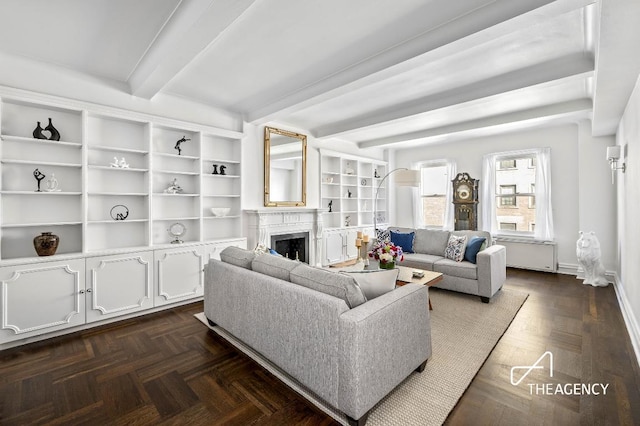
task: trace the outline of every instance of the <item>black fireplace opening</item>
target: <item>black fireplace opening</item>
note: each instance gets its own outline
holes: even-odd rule
[[[309,263],[309,232],[302,232],[300,233],[273,235],[271,237],[271,247],[277,252],[283,256],[291,259],[298,260],[302,262]]]

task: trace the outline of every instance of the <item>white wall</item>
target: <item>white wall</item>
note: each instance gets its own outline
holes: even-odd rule
[[[328,206],[319,206],[320,174],[320,149],[332,150],[345,153],[360,155],[369,158],[384,159],[384,151],[379,149],[361,150],[353,143],[337,140],[316,140],[308,130],[296,128],[285,124],[272,122],[257,126],[244,122],[244,132],[242,161],[243,167],[242,194],[242,209],[264,209],[264,125],[307,135],[307,208],[324,208]]]
[[[617,282],[618,297],[621,302],[621,309],[626,321],[637,356],[640,360],[640,261],[640,228],[637,223],[640,215],[640,83],[639,78],[618,128],[617,137],[617,144],[622,146],[626,168],[626,173],[617,172],[617,204],[618,216],[617,237],[618,241]]]
[[[397,151],[395,155],[395,167],[410,167],[411,163],[418,161],[448,158],[457,161],[457,172],[468,172],[473,178],[482,179],[482,158],[485,154],[538,147],[551,147],[551,159],[552,198],[555,234],[555,239],[558,245],[558,261],[563,271],[574,272],[577,265],[575,245],[580,229],[597,231],[602,247],[605,268],[613,270],[615,263],[615,235],[611,231],[615,225],[615,211],[608,167],[603,151],[608,143],[614,143],[605,138],[596,140],[585,136],[589,123],[577,125],[565,125],[449,143],[437,144]],[[410,191],[396,190],[396,212],[397,224],[401,226],[412,226],[412,203]],[[584,177],[588,189],[582,190],[579,181]],[[589,206],[588,199],[599,204],[595,209]]]

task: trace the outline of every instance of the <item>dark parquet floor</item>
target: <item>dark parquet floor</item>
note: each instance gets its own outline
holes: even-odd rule
[[[203,310],[200,302],[158,313],[0,352],[0,425],[60,424],[64,425],[334,425],[334,421],[310,405],[293,391],[194,319],[193,315]],[[507,287],[529,292],[529,298],[447,420],[448,425],[513,425],[528,424],[551,425],[640,425],[640,371],[612,287],[594,289],[583,285],[573,277],[509,269]],[[511,366],[529,364],[546,350],[554,353],[554,379],[559,383],[600,382],[609,384],[607,395],[594,396],[554,395],[531,395],[527,387],[510,385],[508,377]]]

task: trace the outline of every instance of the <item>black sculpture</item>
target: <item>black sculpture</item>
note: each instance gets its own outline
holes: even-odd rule
[[[226,175],[225,170],[227,166],[223,165],[221,165],[220,168],[220,175]]]
[[[351,198],[352,196],[352,194],[350,190],[348,188],[347,193],[348,198]]]
[[[178,150],[178,155],[181,155],[181,144],[187,141],[189,141],[192,139],[186,138],[184,135],[183,138],[179,139],[176,143],[174,147],[174,149]]]
[[[329,208],[328,212],[332,212],[332,208],[333,200],[330,200],[328,204],[328,208]]]
[[[213,164],[213,170],[212,174],[216,175],[219,174],[218,170],[218,166],[217,164]]]
[[[49,122],[47,126],[46,126],[44,130],[48,131],[52,134],[51,135],[48,140],[59,141],[60,139],[60,134],[56,128],[52,125],[52,120],[53,119],[49,118]]]
[[[42,192],[41,189],[41,182],[46,176],[36,168],[33,173],[34,176],[37,181],[37,191],[35,192]]]
[[[43,130],[41,126],[41,124],[38,120],[37,125],[37,126],[33,131],[33,137],[36,139],[47,139],[47,138],[42,132]]]
[[[380,175],[379,177],[377,169],[374,169],[374,178],[380,178]]]

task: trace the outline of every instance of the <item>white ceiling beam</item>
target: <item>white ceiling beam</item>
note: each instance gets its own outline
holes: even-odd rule
[[[245,115],[246,121],[254,123],[276,120],[279,114],[290,114],[368,85],[407,71],[420,65],[478,45],[529,26],[535,25],[542,21],[592,4],[596,0],[535,0],[524,2],[508,0],[497,0],[482,8],[453,17],[442,25],[432,29],[400,45],[360,62],[278,98],[268,97],[276,100],[255,108]],[[463,2],[453,3],[449,0],[441,0],[448,6],[442,10],[450,10],[452,4],[462,6]],[[433,2],[434,9],[438,9],[438,2]]]
[[[638,45],[640,38],[640,4],[637,0],[622,0],[620,1],[599,1],[600,9],[599,38],[596,44],[596,56],[597,70],[594,77],[594,99],[593,126],[592,132],[594,136],[603,136],[615,134],[619,123],[638,78],[640,71],[640,57],[637,53]]]
[[[256,1],[254,0],[190,0],[181,2],[155,39],[128,79],[131,94],[147,99],[151,99],[179,73],[193,62],[231,25]]]
[[[581,53],[564,57],[483,80],[403,104],[391,106],[361,117],[327,125],[311,130],[315,137],[320,138],[340,137],[367,128],[415,117],[428,112],[458,104],[469,102],[554,81],[570,79],[584,79],[592,75],[594,68],[594,59]]]
[[[457,140],[463,137],[485,133],[489,129],[495,133],[500,129],[532,127],[559,121],[570,122],[590,117],[592,106],[591,99],[583,98],[551,105],[498,115],[470,121],[388,137],[370,140],[358,143],[359,148],[386,147],[410,144],[421,144],[429,141],[453,138]]]

